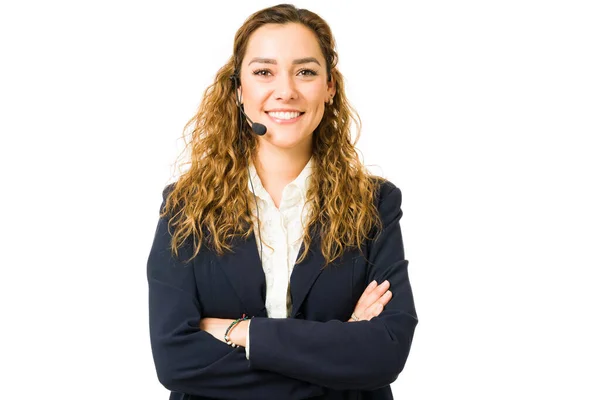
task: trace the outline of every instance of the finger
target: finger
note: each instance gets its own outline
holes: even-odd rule
[[[375,317],[379,315],[382,311],[384,306],[380,303],[375,303],[369,307],[365,313],[365,316],[361,319],[366,320],[370,320]]]
[[[381,294],[385,293],[385,291],[389,289],[390,285],[390,283],[388,280],[384,280],[376,289],[378,290],[375,290]]]
[[[385,292],[378,301],[378,303],[382,304],[382,306],[386,306],[392,298],[392,292],[388,290],[388,291]]]
[[[378,301],[383,299],[382,297],[386,292],[390,285],[389,281],[386,280],[377,286],[376,281],[372,281],[371,283],[363,293],[357,303],[355,307],[354,312],[362,319],[368,308],[370,307]],[[390,300],[383,298],[384,306]]]
[[[389,281],[385,280],[372,291],[369,294],[369,296],[375,296],[378,298],[380,297],[389,289],[390,285]]]
[[[357,305],[366,299],[367,296],[378,286],[376,281],[374,279],[366,288],[363,292],[357,303]]]
[[[369,320],[374,317],[378,316],[383,310],[387,304],[388,304],[392,297],[392,293],[388,290],[379,300],[375,302],[366,310],[365,315],[369,315]]]
[[[366,297],[363,305],[367,307],[371,306],[373,304],[380,299],[385,292],[389,289],[390,285],[389,280],[388,282],[387,280],[383,282],[369,294]]]
[[[375,280],[373,280],[366,288],[364,292],[364,293],[368,294],[378,286],[377,281]]]

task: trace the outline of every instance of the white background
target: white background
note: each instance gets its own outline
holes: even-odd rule
[[[408,363],[393,387],[397,399],[598,399],[600,370],[598,270],[600,266],[599,160],[600,108],[600,14],[595,1],[422,1],[416,2],[296,1],[328,20],[338,41],[340,69],[347,79],[348,94],[365,125],[358,145],[369,168],[400,186],[404,196],[402,226],[419,321]],[[157,220],[163,186],[171,179],[183,126],[196,111],[202,92],[231,53],[234,33],[249,14],[276,2],[126,1],[11,1],[0,5],[0,158],[2,219],[0,297],[2,327],[0,345],[0,398],[121,399],[165,400],[169,395],[156,379],[148,338],[146,263]]]

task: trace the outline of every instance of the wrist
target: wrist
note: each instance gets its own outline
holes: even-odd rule
[[[246,339],[249,321],[250,320],[245,320],[240,322],[230,331],[229,335],[231,342],[241,347],[246,347]]]
[[[232,321],[225,331],[223,340],[226,344],[231,346],[235,348],[236,347],[240,346],[244,347],[245,343],[245,334],[243,330],[237,329],[239,325],[247,321],[249,318],[245,314],[240,318]],[[247,328],[247,324],[243,324],[243,328]]]

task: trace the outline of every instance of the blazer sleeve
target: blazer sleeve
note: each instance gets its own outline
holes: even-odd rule
[[[196,288],[193,264],[184,263],[192,255],[190,246],[184,248],[178,260],[170,254],[170,234],[167,224],[168,217],[159,218],[147,264],[147,278],[149,286],[149,318],[151,347],[158,378],[162,385],[171,391],[212,398],[233,399],[251,399],[266,398],[299,399],[320,395],[324,392],[322,387],[266,370],[256,370],[250,367],[243,348],[233,348],[218,340],[208,333],[199,329],[199,322],[202,316]],[[163,192],[162,212],[169,189],[168,185]]]
[[[418,322],[407,270],[408,262],[405,258],[399,221],[402,215],[400,190],[388,181],[382,185],[379,209],[383,224],[380,235],[367,246],[367,258],[371,265],[368,278],[369,282],[375,279],[379,283],[388,279],[393,296],[380,315],[368,321],[346,322],[335,320],[324,322],[296,319],[281,319],[253,318],[250,328],[250,343],[251,347],[250,364],[255,368],[278,372],[287,376],[337,390],[372,390],[391,384],[400,374],[408,357],[415,328]]]

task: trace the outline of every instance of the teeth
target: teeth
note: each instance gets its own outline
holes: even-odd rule
[[[268,114],[273,117],[278,119],[287,120],[292,119],[297,117],[302,113],[298,112],[269,112]]]

